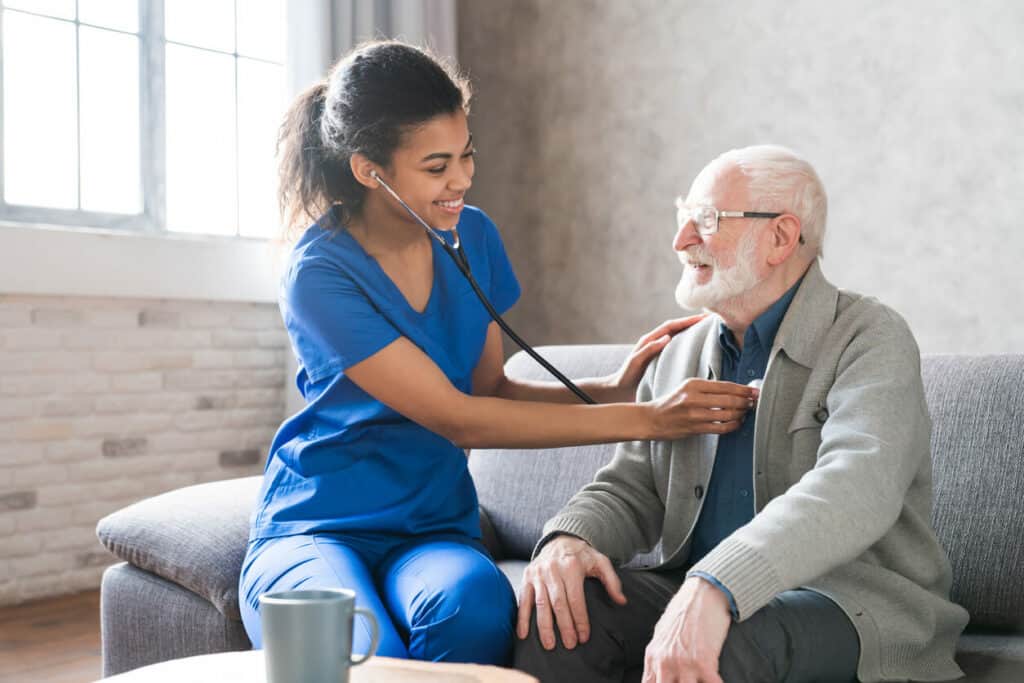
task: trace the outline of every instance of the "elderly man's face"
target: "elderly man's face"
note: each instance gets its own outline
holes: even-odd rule
[[[758,234],[756,222],[749,219],[721,219],[718,232],[702,237],[687,212],[681,211],[677,215],[678,229],[673,245],[683,266],[683,272],[676,290],[676,299],[680,306],[687,309],[712,309],[737,297],[752,289],[763,277],[758,266]],[[731,166],[707,167],[695,180],[685,201],[686,206],[710,205],[720,210],[750,210],[746,180],[738,169]]]

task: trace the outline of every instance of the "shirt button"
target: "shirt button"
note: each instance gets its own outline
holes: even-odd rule
[[[755,377],[756,374],[754,370],[748,370],[747,372],[747,376],[750,377]]]
[[[743,497],[748,497],[749,495],[749,491],[745,489],[741,489],[739,493]]]
[[[704,488],[699,485],[694,488],[694,494],[697,500],[700,500],[703,496],[704,492]]]

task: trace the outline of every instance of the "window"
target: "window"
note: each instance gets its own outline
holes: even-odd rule
[[[153,233],[194,233],[267,238],[276,231],[274,148],[277,128],[284,110],[285,0],[0,0],[2,29],[0,121],[0,218],[19,222],[111,228]]]

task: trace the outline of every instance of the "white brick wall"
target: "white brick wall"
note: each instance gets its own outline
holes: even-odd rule
[[[104,567],[116,561],[96,540],[95,525],[102,516],[141,499],[186,485],[260,473],[270,441],[284,417],[287,340],[275,305],[263,304],[72,298],[0,295],[0,605],[97,587]]]

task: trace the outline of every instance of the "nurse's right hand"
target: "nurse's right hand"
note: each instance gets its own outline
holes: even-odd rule
[[[730,382],[691,378],[684,381],[676,391],[664,397],[649,402],[653,412],[652,440],[672,440],[696,434],[723,434],[733,431],[739,427],[745,414],[753,407],[759,395],[759,389]]]

